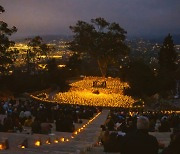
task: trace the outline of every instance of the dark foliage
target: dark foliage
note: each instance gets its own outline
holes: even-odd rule
[[[129,68],[126,68],[125,73],[125,78],[129,83],[131,88],[126,90],[126,93],[131,95],[141,97],[145,95],[151,96],[152,95],[157,92],[157,80],[149,66],[142,60],[134,60],[136,61],[132,61],[129,65]]]
[[[80,55],[76,53],[74,53],[70,58],[66,65],[66,68],[72,71],[73,71],[75,76],[78,75],[82,74],[81,73],[81,67],[82,61]]]
[[[14,46],[14,42],[10,40],[9,41],[9,36],[10,36],[17,31],[17,28],[13,26],[12,28],[9,28],[7,23],[6,23],[2,21],[0,21],[0,74],[8,74],[9,71],[12,70],[13,64],[16,59],[18,51],[17,50],[13,50],[9,48],[13,46]],[[6,11],[4,9],[1,5],[0,7],[0,14]]]
[[[109,23],[103,18],[95,18],[97,19],[92,19],[90,24],[83,21],[78,21],[76,25],[74,26],[70,26],[70,28],[74,34],[74,38],[72,42],[70,44],[70,49],[76,52],[88,53],[92,58],[96,59],[97,62],[102,75],[102,76],[106,76],[107,72],[108,64],[113,63],[117,59],[119,55],[127,55],[127,54],[129,50],[124,41],[125,41],[125,34],[127,33],[123,28],[122,29],[118,23]]]
[[[176,59],[177,61],[177,53],[174,47],[174,45],[173,40],[171,35],[170,34],[166,37],[165,37],[164,41],[159,53],[159,68],[158,80],[160,92],[162,96],[166,97],[167,95],[167,91],[169,91],[173,89],[175,89],[175,72],[177,68]]]
[[[177,53],[174,47],[174,45],[173,40],[171,35],[170,34],[166,37],[165,37],[164,41],[159,53],[159,64],[161,73],[163,71],[167,72],[172,71],[174,71],[176,69],[176,65]]]

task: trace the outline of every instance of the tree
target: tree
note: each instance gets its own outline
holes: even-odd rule
[[[173,89],[174,89],[175,85],[175,73],[177,65],[176,64],[177,57],[177,53],[174,47],[174,45],[172,37],[169,33],[167,37],[165,37],[165,38],[162,46],[159,53],[159,72],[158,76],[160,92],[163,97],[166,96],[167,96],[167,92]]]
[[[50,50],[50,46],[49,48],[48,45],[44,43],[42,38],[39,36],[37,36],[31,39],[27,39],[28,41],[28,50],[26,52],[26,57],[27,71],[30,72],[31,68],[30,64],[31,65],[33,65],[33,66],[41,60],[41,56],[43,55],[46,56],[47,59],[47,56],[51,49]]]
[[[91,20],[91,24],[83,21],[78,21],[75,26],[70,26],[70,28],[74,34],[74,38],[72,42],[70,44],[70,48],[72,51],[84,53],[88,53],[91,57],[95,58],[97,62],[102,75],[102,76],[106,77],[107,71],[108,64],[115,62],[119,55],[127,55],[127,54],[129,50],[127,46],[124,41],[125,41],[125,35],[127,32],[122,28],[121,28],[119,24],[114,22],[113,23],[109,23],[103,18],[97,18]]]
[[[58,65],[55,58],[51,59],[47,61],[47,66],[46,67],[49,72],[53,72],[57,71],[58,67]]]
[[[150,96],[156,93],[157,91],[157,80],[154,75],[153,71],[151,69],[144,61],[145,60],[139,59],[134,59],[136,60],[132,60],[129,65],[129,68],[126,68],[125,72],[126,76],[126,80],[128,81],[130,85],[130,89],[129,89],[126,91],[128,94],[140,97],[147,95],[145,96]]]
[[[75,53],[69,58],[69,60],[66,65],[66,67],[70,69],[70,70],[75,72],[77,74],[81,73],[80,72],[82,61],[82,60],[79,54]]]
[[[9,36],[10,36],[17,31],[17,28],[15,27],[9,28],[7,23],[6,23],[2,21],[0,21],[0,72],[4,75],[8,73],[10,69],[11,67],[12,69],[13,64],[15,61],[17,57],[18,51],[15,49],[9,48],[13,46],[14,46],[15,42],[9,40]],[[4,9],[1,5],[0,7],[0,14],[6,11]]]
[[[173,40],[171,35],[170,34],[166,37],[165,37],[164,41],[159,53],[159,61],[160,71],[166,71],[164,72],[174,71],[176,67],[176,65],[177,53],[174,47],[174,45]]]

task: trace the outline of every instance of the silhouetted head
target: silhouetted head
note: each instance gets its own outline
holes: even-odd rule
[[[148,130],[149,128],[149,119],[148,118],[144,116],[140,116],[137,120],[137,129],[144,130]]]

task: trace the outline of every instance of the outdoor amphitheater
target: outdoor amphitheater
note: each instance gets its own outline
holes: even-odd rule
[[[129,83],[123,82],[118,78],[111,78],[95,77],[83,77],[85,78],[79,80],[75,79],[76,80],[70,80],[70,89],[66,92],[53,93],[53,96],[52,93],[40,93],[36,96],[32,95],[35,99],[39,99],[40,100],[60,103],[65,104],[83,105],[88,106],[110,107],[117,107],[128,108],[132,107],[133,103],[137,101],[138,100],[136,100],[130,96],[125,95],[124,92],[125,89],[130,88],[128,84]],[[42,96],[42,95],[46,96],[43,98],[37,96]]]

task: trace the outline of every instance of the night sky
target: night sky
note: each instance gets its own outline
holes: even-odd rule
[[[5,8],[6,12],[0,15],[3,21],[7,22],[11,26],[15,26],[19,29],[15,37],[21,37],[33,35],[42,35],[51,34],[55,35],[62,34],[71,34],[71,32],[68,27],[75,24],[77,20],[81,20],[90,21],[90,19],[98,17],[103,17],[109,21],[113,21],[117,22],[128,32],[128,36],[150,36],[150,37],[166,35],[169,33],[176,34],[180,34],[180,0],[0,0],[0,4]]]

